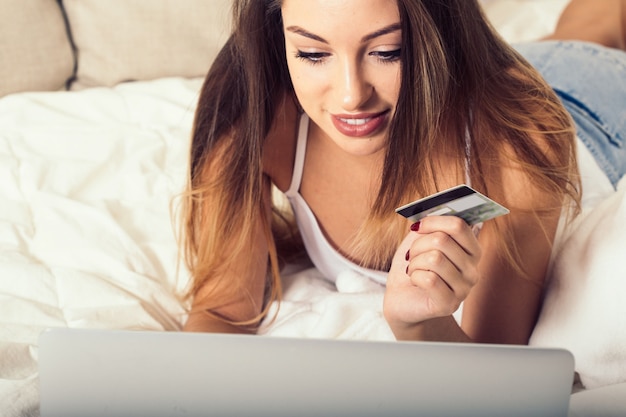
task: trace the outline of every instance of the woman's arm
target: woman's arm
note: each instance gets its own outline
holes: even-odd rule
[[[501,202],[513,209],[510,214],[501,219],[486,222],[477,241],[468,225],[454,217],[427,217],[420,222],[419,230],[411,232],[399,247],[390,270],[384,304],[385,315],[397,339],[520,344],[527,344],[540,310],[546,274],[551,252],[551,246],[561,212],[562,202],[560,198],[549,195],[531,184],[518,168],[503,169],[506,194]],[[514,239],[525,271],[520,271],[507,262],[503,251],[502,238]],[[460,327],[451,315],[463,301],[462,323]],[[501,232],[496,232],[494,221],[499,221]],[[530,214],[535,209],[539,215]]]
[[[481,278],[464,303],[462,327],[472,339],[480,342],[497,343],[527,344],[533,330],[541,308],[552,247],[559,219],[563,211],[563,197],[550,194],[529,183],[528,178],[515,169],[504,170],[506,187],[505,203],[512,208],[511,213],[502,219],[501,227],[505,228],[504,235],[506,239],[513,239],[516,243],[518,255],[524,269],[523,273],[504,261],[499,240],[492,225],[486,224],[480,236],[480,242],[483,249],[483,257],[479,266]]]

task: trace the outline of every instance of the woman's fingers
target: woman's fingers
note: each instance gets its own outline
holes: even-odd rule
[[[480,246],[472,229],[463,219],[455,216],[428,216],[420,221],[419,226],[411,228],[416,229],[420,235],[429,235],[437,232],[441,232],[451,238],[468,254],[472,256],[480,257],[481,253]],[[443,237],[444,241],[444,242],[448,239]]]
[[[410,275],[417,271],[430,271],[436,274],[455,292],[464,297],[471,286],[475,284],[478,278],[477,266],[481,256],[481,248],[472,230],[462,219],[450,216],[439,216],[425,219],[421,222],[418,232],[418,236],[412,243],[406,255],[406,259],[410,261],[406,273]]]
[[[415,323],[452,314],[466,298],[479,278],[478,265],[481,254],[481,248],[470,226],[459,218],[449,216],[434,216],[423,219],[420,224],[414,226],[400,245],[393,260],[387,284],[385,308],[387,318],[395,323]]]
[[[442,281],[458,296],[465,298],[469,290],[476,282],[478,278],[477,271],[478,258],[468,254],[452,239],[448,236],[419,236],[409,250],[409,260],[407,265],[406,272],[411,278],[413,284],[423,289],[432,286],[431,281],[436,277]]]

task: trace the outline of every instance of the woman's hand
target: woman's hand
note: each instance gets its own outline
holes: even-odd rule
[[[435,319],[451,316],[465,299],[479,279],[478,264],[481,257],[481,248],[471,227],[462,219],[452,216],[428,216],[412,226],[409,233],[400,245],[394,257],[388,278],[384,302],[384,315],[398,339],[413,338],[418,337],[419,327],[427,326],[430,319],[430,325],[441,325],[443,321]]]

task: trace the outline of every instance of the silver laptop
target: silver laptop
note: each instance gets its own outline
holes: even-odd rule
[[[402,416],[498,416],[567,416],[574,369],[573,356],[565,350],[518,346],[409,342],[375,342],[285,338],[257,336],[131,331],[51,329],[41,334],[39,345],[41,417],[118,417],[231,416],[243,417],[370,416],[385,417]]]

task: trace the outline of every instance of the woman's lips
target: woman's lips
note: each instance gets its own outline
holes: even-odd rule
[[[370,135],[377,131],[386,121],[388,112],[380,112],[382,113],[354,115],[332,115],[331,118],[336,129],[344,135],[352,137],[365,137]]]

